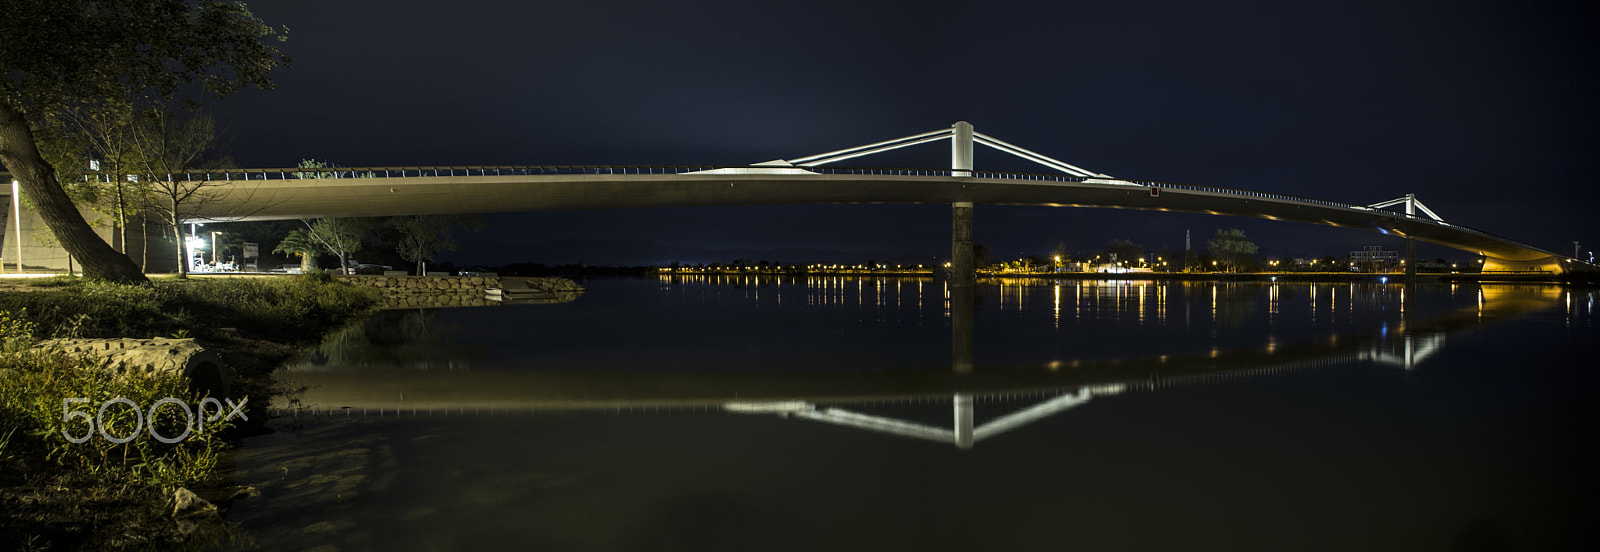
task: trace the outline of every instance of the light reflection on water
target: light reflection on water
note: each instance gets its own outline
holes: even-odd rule
[[[508,306],[489,313],[431,309],[385,312],[332,338],[311,360],[296,370],[443,366],[454,369],[639,370],[642,356],[663,370],[720,369],[812,370],[870,364],[873,369],[934,369],[947,365],[952,312],[950,291],[942,279],[833,276],[690,276],[659,278],[653,291],[638,285],[615,287],[621,297],[597,298],[562,306]],[[1412,302],[1395,283],[1299,284],[1252,282],[1167,282],[1000,279],[973,295],[977,363],[989,365],[1015,365],[1279,345],[1341,335],[1365,335],[1404,325],[1406,303],[1417,302],[1422,314],[1466,306],[1457,294],[1435,289]],[[530,310],[561,313],[550,317],[523,317]],[[533,361],[523,353],[532,347],[540,352]]]
[[[797,549],[841,547],[816,535],[847,535],[852,546],[944,548],[982,534],[1000,534],[1017,549],[1050,546],[1063,519],[1072,519],[1077,540],[1091,545],[1199,549],[1301,549],[1328,544],[1313,535],[1345,534],[1337,549],[1447,548],[1456,533],[1485,524],[1532,545],[1564,544],[1576,526],[1553,522],[1573,500],[1558,490],[1572,481],[1528,480],[1535,464],[1569,479],[1576,472],[1548,462],[1562,442],[1524,443],[1529,428],[1592,429],[1592,422],[1527,417],[1526,405],[1591,413],[1565,394],[1591,381],[1559,369],[1580,359],[1577,345],[1593,337],[1593,293],[1546,286],[1439,285],[1408,290],[1396,284],[998,280],[965,297],[932,278],[702,276],[586,282],[590,291],[574,304],[387,312],[327,344],[317,360],[287,374],[314,387],[280,421],[286,431],[245,444],[239,479],[265,491],[232,514],[251,530],[272,545],[469,548],[475,538],[525,539],[572,549],[650,549],[626,538],[671,518],[690,549],[742,549],[713,537],[706,528],[757,539],[776,531]],[[932,512],[912,489],[934,483],[934,473],[948,497],[984,508],[979,519],[966,506]],[[857,496],[881,526],[856,526],[823,496]],[[1115,531],[1160,510],[1169,536]],[[1220,505],[1234,515],[1275,521],[1240,526],[1208,514]],[[970,331],[969,372],[960,370],[961,331]],[[685,503],[704,506],[707,517],[674,518]],[[761,515],[748,520],[719,505],[728,500]],[[1508,359],[1541,367],[1538,377],[1511,368]],[[672,479],[719,493],[714,503]],[[1106,506],[1125,501],[1148,503],[1153,511]],[[335,472],[338,489],[308,483]],[[1398,530],[1385,520],[1406,516],[1413,525]],[[1382,488],[1383,501],[1350,491]],[[717,515],[744,520],[737,528],[719,522]],[[1532,515],[1500,504],[1535,505]],[[1528,349],[1504,355],[1501,342]],[[1496,488],[1484,497],[1463,489]]]

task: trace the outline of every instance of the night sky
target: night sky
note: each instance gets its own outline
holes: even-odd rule
[[[283,167],[311,157],[345,166],[749,163],[808,155],[971,122],[978,131],[1079,166],[1119,177],[1247,189],[1366,204],[1414,193],[1444,219],[1570,255],[1574,239],[1600,250],[1593,166],[1597,149],[1596,19],[1574,2],[1029,2],[1004,5],[975,2],[609,2],[256,0],[250,6],[267,24],[290,27],[285,49],[294,65],[277,72],[275,91],[249,90],[208,105],[225,130],[225,149],[241,167]],[[841,205],[580,211],[498,214],[443,259],[461,264],[544,263],[632,264],[760,259],[787,262],[874,259],[904,263],[949,255],[948,205]],[[1060,241],[1076,252],[1090,252],[1116,237],[1181,251],[1187,228],[1198,250],[1217,228],[1243,228],[1268,255],[1337,256],[1366,244],[1402,248],[1400,239],[1357,231],[1251,219],[1122,210],[979,206],[975,238],[997,257],[1048,253]],[[949,167],[949,146],[942,143],[847,161],[847,165]],[[1037,172],[1045,169],[979,146],[977,168]],[[1471,258],[1450,249],[1428,247],[1424,257]]]

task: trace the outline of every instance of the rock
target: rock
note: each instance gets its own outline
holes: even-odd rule
[[[382,305],[392,308],[443,306],[468,306],[499,305],[497,301],[484,300],[483,296],[488,289],[499,289],[503,287],[500,277],[472,276],[468,277],[446,276],[381,276],[364,275],[360,276],[335,276],[356,285],[362,285],[379,289],[382,295]],[[567,284],[564,289],[581,289],[566,279],[552,278]]]
[[[174,506],[172,515],[177,524],[178,530],[181,534],[188,535],[202,522],[215,517],[217,513],[217,506],[201,498],[190,490],[180,487],[174,494]]]
[[[203,516],[216,513],[217,507],[186,488],[179,487],[174,494],[173,518],[179,518]]]

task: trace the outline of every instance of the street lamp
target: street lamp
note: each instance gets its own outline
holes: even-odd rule
[[[217,245],[217,240],[216,238],[218,234],[223,233],[222,231],[211,231],[212,258],[213,270],[214,271],[218,261],[217,254],[218,254]]]
[[[196,251],[203,251],[205,247],[205,240],[196,236],[192,233],[184,238],[186,249],[186,258],[180,261],[182,265],[190,267],[191,271],[194,267],[194,260]]]

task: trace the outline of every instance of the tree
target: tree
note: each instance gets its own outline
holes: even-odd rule
[[[309,236],[321,246],[325,251],[338,256],[342,273],[349,274],[348,256],[360,250],[365,240],[370,221],[364,219],[327,217],[313,221],[302,220],[309,231]]]
[[[78,158],[45,156],[54,166],[96,170],[105,181],[81,179],[74,183],[81,189],[95,184],[93,193],[81,198],[74,198],[80,204],[94,205],[96,210],[113,218],[119,238],[114,247],[126,255],[128,218],[133,215],[143,216],[141,206],[146,202],[147,180],[140,180],[136,173],[146,165],[134,135],[136,118],[131,105],[114,105],[99,109],[90,109],[74,106],[63,109],[57,121],[57,134],[42,141],[51,146],[73,148]],[[89,159],[94,159],[96,166],[87,167]],[[70,196],[74,189],[64,184]]]
[[[1111,260],[1118,262],[1127,262],[1131,266],[1143,257],[1144,251],[1143,246],[1136,244],[1130,240],[1124,239],[1114,239],[1107,243],[1105,251],[1110,256]]]
[[[1066,246],[1064,242],[1059,242],[1051,252],[1052,262],[1051,267],[1056,268],[1061,267],[1063,263],[1069,260],[1069,254]]]
[[[183,223],[208,204],[224,198],[229,192],[217,190],[226,182],[176,178],[172,176],[197,167],[203,153],[210,150],[215,138],[214,123],[209,116],[201,115],[179,118],[167,110],[153,109],[139,115],[132,126],[132,136],[138,152],[136,159],[147,191],[160,200],[148,206],[157,212],[174,237],[180,277],[186,273],[188,268],[182,232]]]
[[[339,257],[341,272],[349,275],[348,256],[360,250],[366,240],[367,233],[371,226],[370,221],[350,218],[324,217],[314,222],[308,219],[301,219],[309,232],[309,236],[326,251]],[[299,163],[299,169],[313,169],[294,173],[298,179],[336,179],[342,177],[343,172],[336,170],[319,170],[337,166],[312,159],[302,159]],[[356,178],[370,178],[376,176],[371,172],[360,175],[351,175]]]
[[[1171,249],[1165,245],[1163,245],[1155,251],[1155,258],[1150,261],[1151,266],[1162,271],[1170,271],[1172,266],[1180,264],[1179,260],[1175,258]]]
[[[436,253],[455,250],[456,244],[452,238],[453,231],[459,228],[475,228],[479,225],[477,217],[460,217],[429,215],[391,217],[388,223],[400,233],[396,249],[403,259],[417,264],[417,275],[424,275],[424,262],[431,261]]]
[[[300,256],[302,272],[316,269],[316,256],[323,251],[318,241],[310,235],[309,231],[302,229],[295,229],[282,239],[272,252]]]
[[[129,105],[95,109],[67,107],[56,125],[40,133],[48,137],[45,158],[56,166],[86,166],[89,158],[97,160],[97,178],[73,181],[63,178],[62,185],[79,205],[92,205],[98,211],[112,217],[119,239],[113,241],[120,252],[127,253],[127,232],[131,216],[138,216],[140,229],[144,228],[147,215],[155,215],[170,232],[178,261],[177,272],[181,275],[187,272],[182,224],[207,204],[224,198],[229,192],[219,188],[227,182],[190,179],[171,176],[201,167],[201,156],[213,147],[215,136],[213,119],[202,114],[184,117],[169,110],[156,108],[136,111]],[[148,258],[148,243],[142,249]],[[202,168],[225,168],[213,165]]]
[[[243,3],[212,0],[8,0],[0,8],[0,118],[0,161],[13,174],[41,217],[68,253],[83,263],[85,276],[121,282],[145,282],[138,266],[97,236],[57,181],[57,168],[42,156],[39,129],[50,125],[66,107],[119,108],[150,99],[171,99],[182,85],[197,83],[203,92],[219,97],[248,86],[272,89],[270,71],[290,60],[263,38],[284,36],[255,17]]]
[[[1234,229],[1223,230],[1219,228],[1216,233],[1208,242],[1208,250],[1222,266],[1225,271],[1231,272],[1247,261],[1252,260],[1258,249],[1255,243],[1248,238],[1242,230]]]

